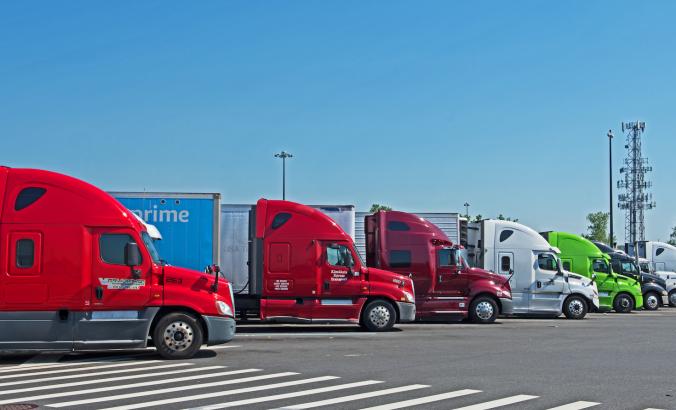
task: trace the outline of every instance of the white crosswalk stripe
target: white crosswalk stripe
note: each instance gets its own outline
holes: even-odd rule
[[[538,396],[524,395],[516,395],[510,397],[499,399],[477,404],[454,409],[457,410],[486,410],[504,406],[526,401],[538,398]]]
[[[194,410],[211,410],[220,409],[238,406],[244,406],[252,404],[284,399],[328,392],[370,385],[380,383],[382,381],[368,380],[367,381],[357,382],[338,385],[320,388],[305,390],[289,393],[254,398],[200,407],[194,408]]]
[[[126,374],[145,371],[165,368],[189,366],[192,364],[190,363],[174,363],[174,364],[151,366],[139,368],[113,370],[101,372],[97,372],[69,375],[64,375],[42,378],[22,380],[18,381],[4,382],[0,383],[0,387],[12,386],[24,384],[33,384],[39,382],[45,383],[49,381],[74,379],[86,377],[90,377],[117,374]]]
[[[103,358],[94,360],[89,359],[83,360],[74,360],[66,362],[46,363],[25,363],[17,365],[13,365],[0,367],[0,374],[9,373],[11,372],[22,371],[51,368],[57,368],[77,366],[79,365],[94,364],[109,362],[118,362],[131,359],[127,356],[122,357],[116,357],[108,359]]]
[[[299,373],[289,372],[284,372],[265,375],[243,378],[218,381],[219,382],[202,383],[178,386],[170,388],[158,389],[147,391],[109,396],[97,397],[91,399],[77,400],[73,401],[50,404],[49,407],[68,407],[85,404],[89,404],[148,396],[165,394],[211,387],[217,387],[229,385],[269,379],[296,375]]]
[[[478,390],[464,389],[461,390],[445,393],[430,396],[387,404],[371,407],[364,410],[391,410],[405,408],[440,401],[482,392]]]
[[[128,375],[110,378],[93,379],[75,382],[46,385],[17,389],[0,391],[0,395],[5,395],[45,390],[59,389],[86,385],[107,383],[119,381],[123,381],[168,375],[176,375],[176,370],[162,372],[138,374],[136,375]],[[198,372],[208,370],[221,369],[225,366],[210,366],[206,367],[198,367],[180,370],[181,374]],[[168,383],[175,379],[163,379],[161,383]],[[208,377],[216,377],[207,375],[200,375],[195,378]],[[128,385],[136,387],[144,385],[143,383]],[[119,385],[111,389],[121,389],[125,387]],[[78,394],[83,394],[81,390]],[[224,373],[215,373],[221,375]]]
[[[337,404],[369,398],[405,392],[429,387],[431,386],[415,384],[406,386],[374,391],[346,396],[330,399],[288,406],[276,410],[287,410],[306,409]]]
[[[582,401],[578,401],[576,402],[575,402],[563,405],[548,409],[549,410],[579,410],[589,408],[599,405],[601,404],[596,402]]]
[[[131,366],[139,366],[151,363],[159,363],[162,361],[156,360],[150,360],[146,361],[132,361],[120,363],[97,365],[89,367],[75,368],[51,370],[35,372],[30,372],[35,369],[18,369],[13,371],[22,373],[18,374],[8,375],[3,376],[0,380],[4,380],[10,377],[12,378],[23,377],[32,377],[42,375],[56,374],[77,372],[85,370],[93,370],[107,368],[113,368]]]
[[[196,395],[180,397],[169,399],[165,399],[130,405],[113,407],[103,410],[127,410],[151,407],[157,407],[168,404],[172,404],[225,396],[259,391],[300,385],[304,384],[321,382],[340,378],[335,376],[324,376],[307,379],[304,379],[267,385],[244,388],[200,394]]]

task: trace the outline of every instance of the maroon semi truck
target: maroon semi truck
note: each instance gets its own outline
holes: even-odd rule
[[[381,211],[365,217],[366,257],[368,266],[400,273],[412,278],[414,282],[417,318],[468,318],[475,323],[489,323],[494,321],[498,314],[511,314],[511,289],[507,278],[485,270],[469,267],[463,256],[464,250],[451,242],[445,233],[434,224],[413,214],[396,211]]]

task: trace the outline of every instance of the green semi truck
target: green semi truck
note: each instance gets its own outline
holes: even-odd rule
[[[601,311],[607,311],[614,310],[621,313],[627,313],[634,309],[640,309],[644,306],[640,283],[634,279],[613,272],[609,256],[603,253],[590,241],[579,235],[563,232],[544,232],[540,234],[553,246],[558,248],[561,252],[560,256],[564,270],[570,271],[586,277],[591,278],[595,275],[599,296]]]

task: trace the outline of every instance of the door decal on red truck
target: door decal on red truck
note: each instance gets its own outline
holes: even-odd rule
[[[140,288],[145,286],[146,281],[143,279],[133,279],[111,278],[99,278],[99,282],[109,290],[113,289],[132,290],[139,290]]]

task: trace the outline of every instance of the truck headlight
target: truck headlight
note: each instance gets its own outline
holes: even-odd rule
[[[407,302],[411,303],[415,303],[414,295],[408,292],[404,291],[403,293],[405,298]]]
[[[218,312],[222,315],[233,317],[233,312],[229,305],[226,303],[222,301],[216,301],[216,305]]]

